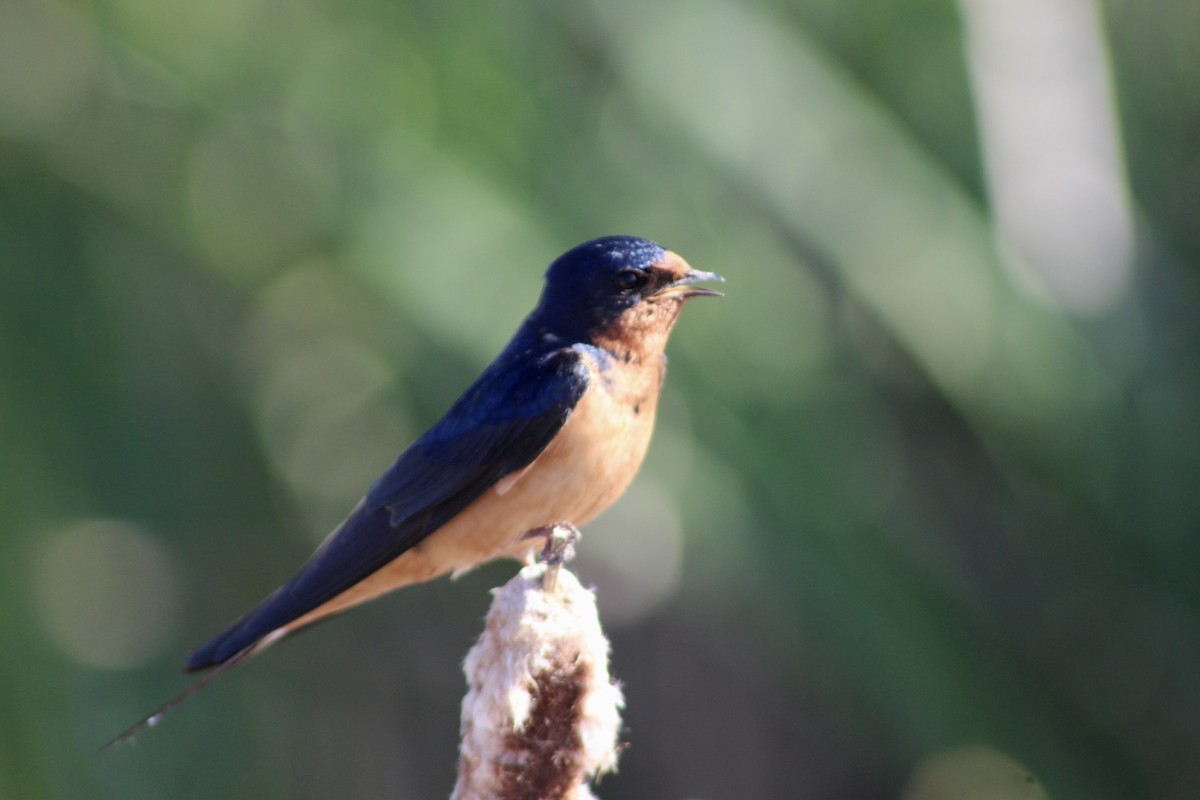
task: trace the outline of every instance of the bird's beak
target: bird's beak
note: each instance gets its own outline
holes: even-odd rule
[[[693,284],[706,281],[719,282],[725,282],[724,278],[719,274],[694,270],[681,257],[669,251],[662,267],[675,273],[676,277],[651,295],[652,298],[677,298],[682,299],[699,296],[724,296],[721,292],[706,288],[694,286]]]

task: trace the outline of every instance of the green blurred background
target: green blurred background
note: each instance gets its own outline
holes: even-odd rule
[[[627,753],[598,793],[608,798],[1192,798],[1200,796],[1200,305],[1200,3],[1063,0],[466,3],[291,0],[4,0],[0,14],[0,798],[438,798],[454,784],[462,659],[510,562],[401,592],[285,643],[195,698],[134,745],[98,758],[96,747],[183,685],[182,656],[285,579],[405,445],[435,420],[497,351],[536,298],[545,264],[578,241],[613,232],[647,236],[728,277],[727,299],[691,305],[671,342],[671,372],[650,457],[629,495],[586,531],[576,571],[597,588],[627,699]]]

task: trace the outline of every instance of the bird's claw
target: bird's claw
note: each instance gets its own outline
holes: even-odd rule
[[[573,559],[575,554],[574,545],[581,537],[581,533],[576,526],[568,522],[561,522],[531,530],[525,534],[524,539],[545,538],[545,544],[537,560],[546,565],[546,569],[543,575],[543,591],[552,592],[556,589],[558,575],[561,565]]]

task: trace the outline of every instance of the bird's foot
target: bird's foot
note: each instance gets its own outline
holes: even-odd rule
[[[543,591],[552,592],[556,589],[558,575],[561,565],[573,559],[575,554],[574,545],[581,537],[581,533],[577,527],[565,521],[531,530],[524,535],[523,539],[545,538],[545,545],[537,560],[546,565],[546,570],[543,576]]]

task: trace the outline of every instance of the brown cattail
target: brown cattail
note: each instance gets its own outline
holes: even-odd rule
[[[558,565],[530,564],[495,593],[484,631],[463,664],[469,687],[462,707],[459,776],[451,800],[585,800],[593,797],[586,778],[615,770],[623,699],[619,687],[610,681],[607,664],[609,645],[601,629],[593,593],[583,588],[573,574]]]

